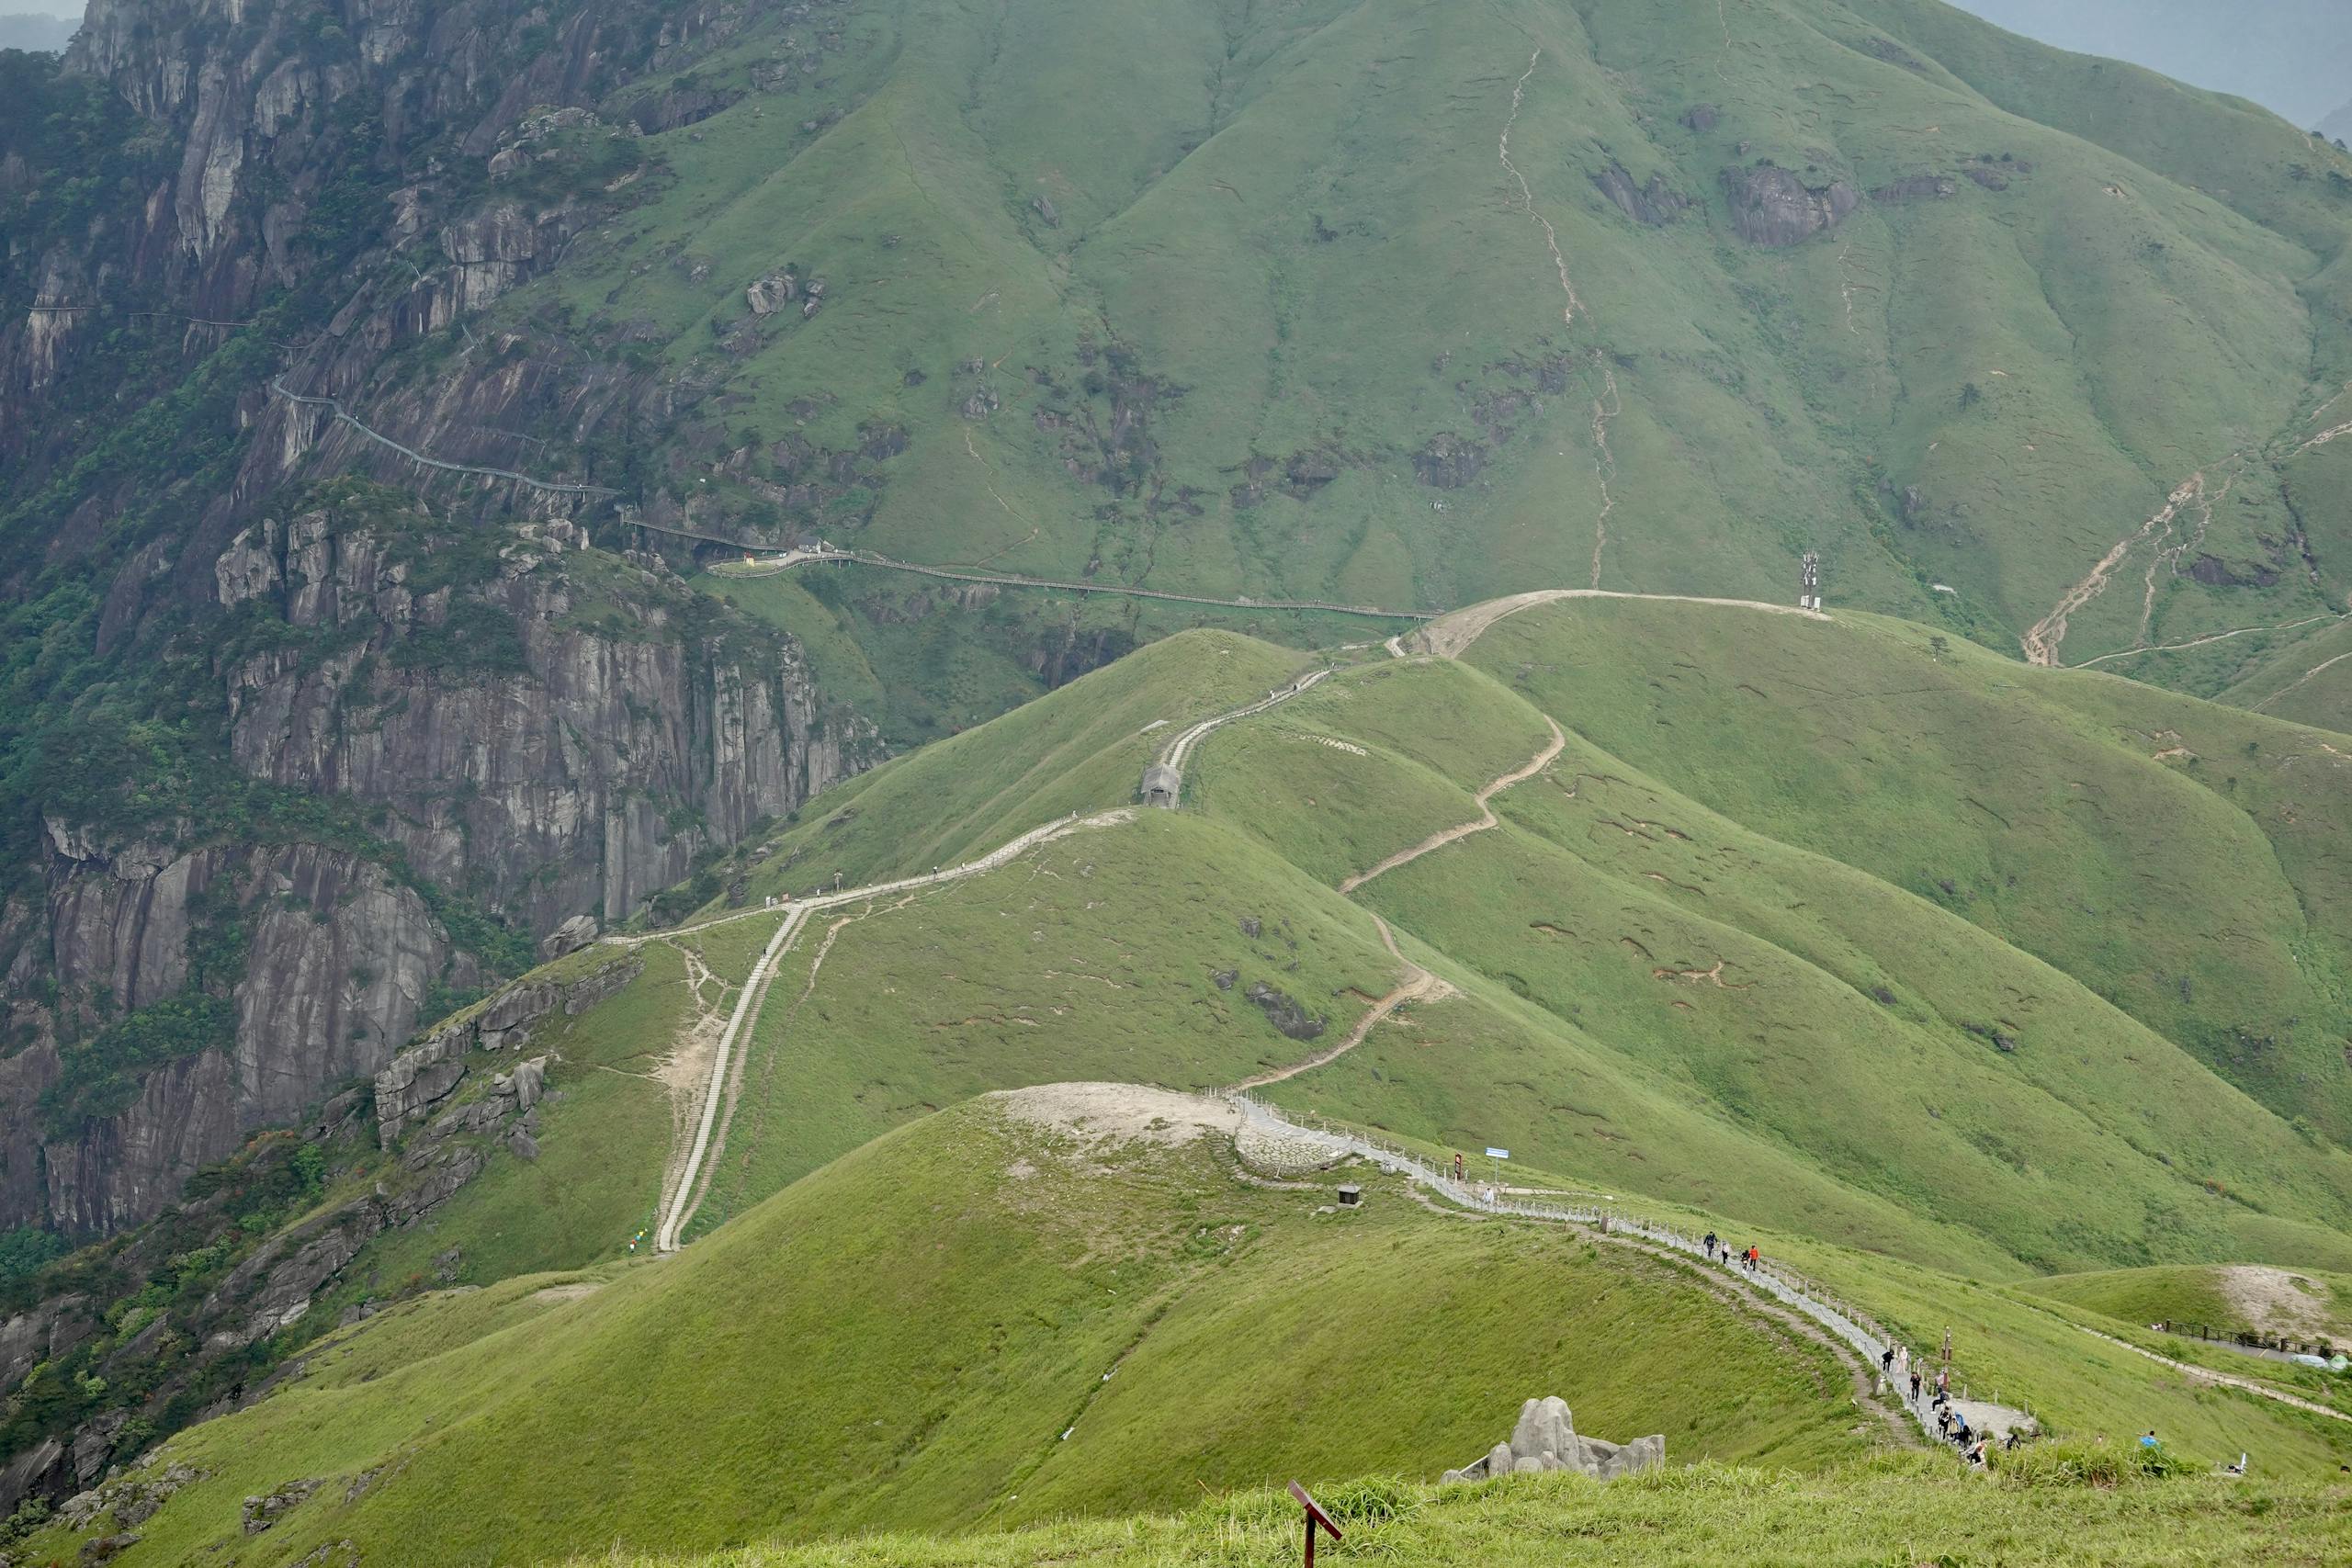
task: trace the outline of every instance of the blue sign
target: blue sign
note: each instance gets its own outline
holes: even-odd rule
[[[1486,1151],[1487,1156],[1491,1158],[1501,1159],[1509,1159],[1510,1156],[1510,1150],[1503,1148],[1488,1147]]]

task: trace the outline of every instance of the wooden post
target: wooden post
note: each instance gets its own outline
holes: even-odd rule
[[[1315,1539],[1318,1524],[1335,1542],[1343,1539],[1341,1531],[1299,1483],[1294,1480],[1289,1483],[1288,1491],[1301,1505],[1305,1514],[1305,1540],[1303,1562],[1306,1568],[1313,1568],[1315,1557]]]

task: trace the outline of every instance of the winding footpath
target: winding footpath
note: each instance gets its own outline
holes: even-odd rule
[[[1329,1064],[1351,1052],[1366,1038],[1373,1027],[1409,1002],[1443,1000],[1457,994],[1451,985],[1403,956],[1385,920],[1374,913],[1371,916],[1385,950],[1403,966],[1405,973],[1399,983],[1370,1007],[1350,1032],[1337,1044],[1292,1065],[1242,1080],[1227,1092],[1235,1094],[1281,1082]]]
[[[718,1046],[701,1096],[695,1131],[655,1235],[656,1252],[665,1254],[678,1250],[680,1235],[699,1204],[709,1184],[705,1168],[729,1083],[735,1049],[748,1022],[755,1021],[780,959],[790,948],[814,912],[969,878],[999,868],[1032,848],[1076,831],[1108,827],[1132,818],[1132,812],[1123,808],[1080,818],[1076,814],[1031,829],[972,862],[924,874],[807,897],[793,903],[747,976]],[[729,921],[773,912],[764,909],[624,941],[665,940]]]
[[[1703,1242],[1671,1227],[1609,1210],[1537,1202],[1455,1180],[1412,1152],[1325,1123],[1300,1122],[1241,1089],[1227,1094],[1245,1119],[1294,1142],[1318,1144],[1337,1157],[1354,1156],[1431,1191],[1440,1199],[1463,1209],[1505,1217],[1574,1224],[1612,1236],[1630,1236],[1697,1260],[1705,1267],[1811,1319],[1863,1357],[1868,1367],[1875,1370],[1880,1357],[1898,1343],[1890,1333],[1862,1311],[1777,1268],[1728,1269],[1706,1257]],[[2031,1432],[2037,1425],[2026,1411],[1987,1402],[1956,1398],[1952,1402],[1976,1430],[1997,1440],[2016,1427]],[[1898,1400],[1920,1427],[1924,1436],[1942,1447],[1928,1404]],[[1925,1363],[1915,1354],[1915,1368]]]
[[[1454,841],[1500,825],[1489,803],[1498,793],[1537,776],[1557,758],[1565,747],[1565,734],[1557,722],[1545,714],[1544,719],[1551,733],[1551,740],[1529,762],[1487,783],[1473,797],[1481,813],[1480,818],[1433,833],[1419,842],[1384,860],[1368,870],[1350,875],[1340,884],[1338,890],[1345,896],[1372,880]]]

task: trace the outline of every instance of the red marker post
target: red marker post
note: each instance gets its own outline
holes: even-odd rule
[[[1318,1524],[1336,1543],[1343,1539],[1341,1530],[1299,1483],[1293,1479],[1287,1489],[1305,1511],[1305,1552],[1303,1562],[1306,1568],[1313,1568],[1315,1558],[1315,1538]]]

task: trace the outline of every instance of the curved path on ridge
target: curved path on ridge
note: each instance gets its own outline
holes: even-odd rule
[[[779,960],[792,946],[811,913],[901,892],[910,892],[981,874],[1007,863],[1030,848],[1079,830],[1110,826],[1130,818],[1132,812],[1123,808],[1080,818],[1075,815],[1033,829],[974,861],[929,874],[807,897],[792,904],[747,976],[717,1047],[711,1069],[701,1093],[695,1134],[658,1227],[655,1240],[657,1253],[676,1252],[682,1229],[692,1217],[708,1186],[707,1164],[722,1102],[726,1100],[735,1049],[747,1024],[756,1019]],[[774,911],[764,909],[640,937],[616,940],[630,942],[668,938]]]
[[[1532,1202],[1502,1193],[1489,1198],[1482,1185],[1457,1182],[1411,1151],[1325,1124],[1302,1122],[1246,1092],[1235,1090],[1227,1097],[1248,1119],[1280,1129],[1287,1137],[1322,1143],[1336,1156],[1353,1156],[1433,1191],[1440,1198],[1463,1209],[1500,1216],[1577,1224],[1612,1237],[1633,1237],[1690,1258],[1737,1284],[1775,1300],[1813,1320],[1863,1357],[1870,1368],[1898,1341],[1866,1314],[1798,1277],[1770,1265],[1752,1272],[1707,1259],[1702,1241],[1666,1225],[1612,1211]],[[1977,1431],[1997,1440],[2014,1427],[2031,1431],[2038,1426],[2028,1412],[1987,1402],[1957,1397],[1952,1402]],[[1937,1435],[1930,1404],[1898,1400],[1929,1439],[1949,1448]],[[1913,1367],[1923,1368],[1926,1361],[1915,1354]]]
[[[1306,673],[1288,686],[1271,692],[1265,699],[1198,722],[1171,739],[1156,759],[1158,763],[1179,773],[1198,743],[1215,730],[1226,725],[1265,711],[1302,694],[1336,672],[1331,667],[1325,667]]]
[[[1459,658],[1491,625],[1528,608],[1566,599],[1633,600],[1693,604],[1742,608],[1826,621],[1831,618],[1825,612],[1770,602],[1689,595],[1647,593],[1592,589],[1552,589],[1533,591],[1483,602],[1434,617],[1407,639],[1408,646],[1445,658]]]
[[[1473,797],[1482,815],[1478,819],[1435,832],[1419,842],[1384,860],[1368,870],[1350,875],[1339,885],[1338,892],[1346,895],[1376,877],[1465,837],[1498,827],[1499,821],[1488,804],[1500,792],[1538,775],[1558,757],[1565,747],[1565,735],[1560,726],[1547,715],[1542,715],[1551,733],[1551,741],[1525,764],[1487,783]]]

